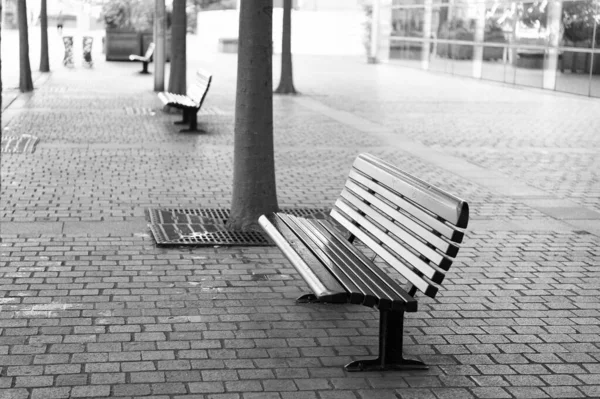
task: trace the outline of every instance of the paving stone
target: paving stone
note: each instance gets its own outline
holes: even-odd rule
[[[72,388],[71,393],[71,397],[74,398],[99,397],[110,397],[110,386],[104,385],[96,385],[94,386],[77,386]]]
[[[59,388],[34,388],[31,393],[31,399],[67,399],[71,397],[71,387],[61,387]]]

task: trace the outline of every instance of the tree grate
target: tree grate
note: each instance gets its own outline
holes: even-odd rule
[[[206,106],[208,107],[203,107],[199,110],[198,115],[199,116],[226,116],[231,114],[224,111],[217,107]]]
[[[151,224],[149,227],[153,235],[158,246],[178,246],[183,245],[206,246],[270,246],[274,244],[260,232],[238,232],[225,230],[225,226],[201,224]]]
[[[224,225],[229,218],[230,214],[229,209],[221,208],[177,209],[179,208],[163,208],[159,209],[146,209],[149,222],[153,224],[175,223],[176,224],[215,224],[215,223]],[[327,219],[330,209],[318,208],[283,208],[279,211],[292,215],[302,217],[311,217],[319,219]]]
[[[179,246],[183,245],[198,246],[270,246],[274,245],[268,237],[260,232],[244,232],[228,231],[225,226],[230,214],[229,209],[218,208],[183,209],[171,208],[162,208],[160,209],[147,209],[146,211],[149,222],[149,227],[158,246]],[[319,208],[284,208],[280,211],[297,216],[308,217],[320,219],[328,219],[328,210]]]
[[[8,136],[4,137],[0,145],[0,152],[5,153],[12,153],[16,154],[27,153],[33,153],[38,142],[39,142],[39,138],[32,135],[24,134],[20,136]]]
[[[150,108],[138,107],[125,107],[124,109],[126,114],[129,115],[151,115],[151,116],[155,115],[155,111]]]

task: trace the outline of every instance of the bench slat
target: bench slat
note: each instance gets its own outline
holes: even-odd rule
[[[399,210],[388,203],[382,200],[362,185],[358,184],[352,179],[348,179],[345,188],[358,195],[357,197],[362,198],[363,202],[370,203],[385,215],[390,218],[408,234],[413,235],[418,239],[432,245],[437,250],[443,254],[455,258],[460,247],[440,232],[434,231],[432,227],[425,225],[415,219],[403,210]],[[456,233],[463,234],[462,232],[454,231]],[[449,233],[451,236],[456,234]]]
[[[390,188],[411,201],[441,217],[445,220],[460,228],[467,228],[469,211],[467,203],[456,197],[417,178],[407,174],[394,166],[384,161],[378,159],[368,154],[362,154],[357,157],[352,167],[362,172]]]
[[[358,227],[352,223],[352,218],[343,214],[336,207],[331,211],[331,215],[346,229],[374,251],[384,260],[406,278],[409,282],[426,295],[434,298],[438,290],[434,285],[428,283],[423,277],[416,274],[413,270],[398,259]]]
[[[433,239],[432,242],[427,243],[413,231],[406,229],[401,217],[401,225],[394,223],[389,217],[397,216],[398,212],[361,188],[349,182],[344,190],[342,191],[341,196],[358,210],[380,225],[388,232],[392,233],[401,240],[400,243],[410,249],[415,251],[426,258],[432,263],[445,270],[450,267],[452,260],[436,250],[436,245],[440,240],[445,247],[441,249],[447,251],[451,248],[449,244],[427,230],[423,235]],[[405,219],[408,218],[399,215]]]
[[[338,303],[347,303],[349,295],[344,289],[315,256],[289,228],[274,214],[263,215],[258,219],[261,226],[273,240],[303,278],[316,296],[325,302]]]
[[[322,253],[327,255],[335,265],[340,265],[340,269],[364,296],[362,302],[357,303],[369,307],[378,306],[378,297],[380,298],[382,293],[372,289],[372,285],[368,283],[365,279],[364,273],[357,271],[355,265],[348,255],[340,251],[331,243],[329,239],[316,229],[316,227],[305,219],[294,217],[295,222],[304,228],[305,233],[309,235],[315,244],[321,249]],[[391,308],[391,300],[384,295],[382,306],[386,309]],[[351,292],[354,288],[352,287],[344,287]]]
[[[441,283],[444,278],[444,274],[420,258],[415,254],[403,246],[387,234],[376,225],[368,220],[342,200],[336,201],[336,207],[346,215],[350,217],[357,223],[357,227],[361,228],[379,240],[379,244],[385,244],[389,250],[393,251],[393,255],[400,259],[405,264],[435,283]]]
[[[360,283],[347,274],[345,270],[339,266],[339,259],[329,256],[330,252],[326,249],[327,253],[322,250],[317,243],[310,232],[304,226],[300,225],[294,216],[278,213],[277,216],[286,223],[289,228],[294,232],[323,264],[329,273],[324,272],[323,275],[319,274],[319,277],[329,277],[333,276],[348,294],[348,302],[352,304],[359,304],[368,303],[371,307],[377,302],[373,296],[367,297],[370,293],[364,291],[359,285]]]
[[[309,221],[319,232],[327,238],[334,248],[344,254],[352,261],[355,266],[354,270],[356,274],[362,276],[364,282],[370,286],[374,293],[380,298],[389,298],[393,310],[417,311],[417,301],[412,297],[400,286],[398,282],[391,278],[369,259],[350,243],[328,222],[319,220]],[[384,310],[388,307],[387,301],[379,302],[378,309]]]
[[[454,227],[439,220],[432,215],[393,192],[386,187],[382,186],[365,176],[353,170],[349,175],[349,180],[360,183],[392,203],[396,205],[409,215],[441,235],[456,243],[461,243],[464,236],[464,233],[455,229]]]

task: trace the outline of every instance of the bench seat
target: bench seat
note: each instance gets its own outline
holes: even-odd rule
[[[369,154],[361,154],[356,158],[344,187],[331,212],[331,217],[349,233],[350,237],[336,229],[331,222],[305,218],[279,213],[263,215],[259,218],[259,224],[280,249],[307,284],[312,293],[299,298],[299,302],[347,303],[377,308],[380,314],[379,355],[377,359],[355,361],[345,366],[348,371],[415,369],[428,368],[423,362],[404,358],[402,352],[404,312],[417,312],[417,291],[433,299],[459,250],[469,218],[469,208],[466,202],[401,170],[390,164]],[[372,260],[367,257],[365,249],[375,255]],[[362,246],[353,245],[355,239],[361,240]],[[375,264],[375,257],[382,261]]]
[[[417,301],[407,293],[401,285],[386,274],[343,236],[330,222],[313,219],[307,219],[281,213],[266,215],[270,225],[266,227],[268,235],[279,245],[289,244],[288,253],[293,250],[303,259],[295,266],[314,293],[314,300],[330,303],[347,303],[375,307],[381,310],[401,310],[412,312],[417,311]]]
[[[131,61],[142,62],[143,66],[142,72],[141,70],[140,73],[145,74],[149,74],[148,68],[148,64],[152,61],[155,48],[155,46],[154,42],[151,42],[148,47],[145,54],[142,56],[134,54],[129,55],[129,60]]]
[[[212,81],[212,75],[202,69],[198,69],[193,83],[188,87],[186,95],[167,92],[159,92],[158,97],[162,103],[166,106],[182,109],[183,115],[183,119],[174,124],[190,124],[189,129],[182,129],[181,132],[197,132],[197,113],[201,108]]]

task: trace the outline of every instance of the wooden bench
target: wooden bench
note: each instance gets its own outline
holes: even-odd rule
[[[379,355],[377,359],[355,361],[345,366],[347,371],[415,369],[427,369],[426,365],[419,361],[404,358],[402,352],[404,312],[417,312],[417,291],[434,298],[443,279],[459,250],[469,218],[469,208],[466,202],[398,169],[394,166],[369,154],[361,154],[356,158],[345,186],[330,215],[338,223],[350,233],[350,239],[327,221],[297,217],[281,213],[262,215],[259,219],[260,224],[303,278],[313,293],[299,297],[298,302],[350,303],[378,308],[380,315],[379,342]],[[372,262],[378,256],[386,266],[381,267]],[[356,246],[352,244],[356,237],[365,245]],[[407,286],[403,287],[398,279],[406,280]],[[374,253],[373,259],[367,258],[367,253]]]
[[[164,105],[182,109],[183,115],[183,120],[174,123],[180,125],[190,123],[189,129],[182,129],[181,132],[195,132],[199,131],[197,127],[197,114],[201,107],[208,91],[212,80],[212,75],[201,69],[197,69],[196,76],[194,83],[189,86],[186,95],[175,94],[168,92],[162,92],[158,93],[158,97],[162,101]]]
[[[148,68],[148,64],[152,61],[153,54],[154,52],[155,46],[154,42],[151,42],[148,47],[144,56],[137,55],[135,54],[129,55],[129,60],[132,61],[142,62],[143,64],[143,70],[139,73],[145,74],[149,74]]]

